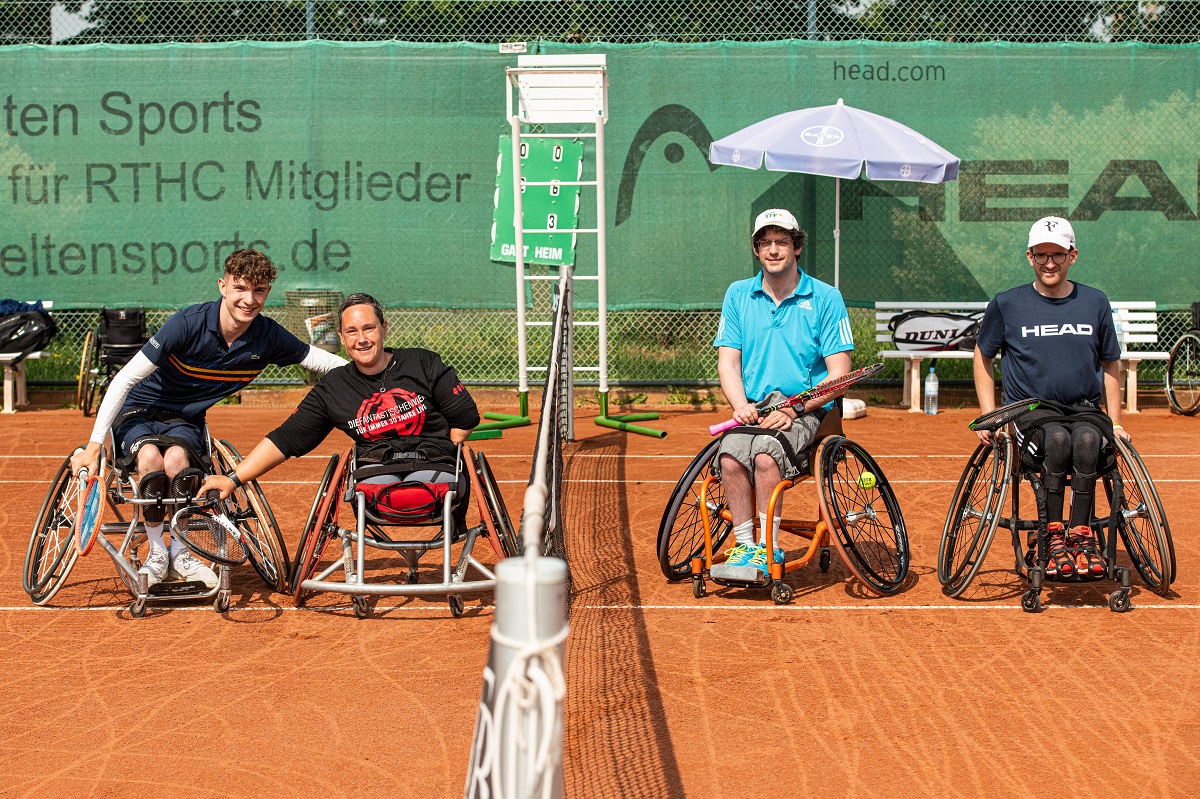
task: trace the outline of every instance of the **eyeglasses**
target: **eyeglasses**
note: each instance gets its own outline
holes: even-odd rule
[[[762,250],[769,250],[773,245],[782,248],[792,247],[793,243],[791,237],[779,239],[769,239],[765,238],[761,239],[756,242],[756,248]]]
[[[1038,253],[1031,253],[1031,259],[1037,266],[1046,265],[1048,261],[1052,260],[1055,265],[1061,265],[1065,263],[1071,253],[1065,252],[1063,253],[1044,254]]]

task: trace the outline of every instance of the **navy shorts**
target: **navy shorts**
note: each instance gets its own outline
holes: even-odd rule
[[[190,449],[194,457],[203,457],[207,454],[206,450],[204,432],[199,426],[182,420],[163,422],[145,418],[135,417],[124,422],[117,429],[114,436],[119,450],[118,458],[129,458],[131,461],[136,454],[138,441],[150,436],[171,438]]]

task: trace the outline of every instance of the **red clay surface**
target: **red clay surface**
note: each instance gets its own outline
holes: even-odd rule
[[[836,557],[828,575],[812,567],[788,575],[797,595],[789,607],[776,608],[763,592],[719,588],[694,601],[689,584],[664,581],[654,551],[659,519],[674,482],[724,412],[666,411],[657,426],[671,433],[661,440],[608,431],[579,418],[566,472],[566,521],[575,594],[567,652],[566,795],[570,797],[979,796],[1191,797],[1200,793],[1200,546],[1190,514],[1200,498],[1200,422],[1154,410],[1126,419],[1170,516],[1179,565],[1174,595],[1166,599],[1134,587],[1134,613],[1115,615],[1105,605],[1110,583],[1052,587],[1041,615],[1021,613],[1011,548],[1000,533],[979,579],[960,601],[942,596],[934,565],[946,507],[975,438],[964,428],[971,411],[949,410],[936,417],[873,408],[866,420],[846,422],[846,431],[881,462],[900,499],[912,544],[913,577],[903,593],[885,599],[866,597]],[[0,614],[4,701],[0,716],[0,796],[209,797],[454,797],[462,794],[493,609],[490,598],[468,598],[465,618],[452,619],[443,599],[383,598],[373,617],[358,621],[337,595],[320,595],[296,611],[288,597],[268,592],[246,567],[235,570],[233,610],[220,616],[208,606],[152,605],[146,619],[129,618],[127,593],[100,548],[78,564],[50,609],[34,608],[19,584],[29,533],[48,482],[62,458],[91,428],[78,412],[62,410],[0,416]],[[326,457],[346,441],[336,433],[312,457],[286,463],[263,482],[292,551]],[[491,460],[511,510],[520,508],[535,435],[533,427],[506,431],[502,440],[476,442]],[[209,414],[211,429],[246,452],[290,410],[221,405]],[[789,516],[808,515],[816,502],[811,483],[789,493]]]

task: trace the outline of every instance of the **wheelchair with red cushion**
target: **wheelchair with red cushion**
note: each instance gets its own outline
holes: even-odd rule
[[[164,580],[152,586],[139,570],[147,550],[144,515],[147,506],[157,506],[169,530],[172,514],[195,501],[193,495],[204,474],[228,472],[242,457],[229,442],[211,440],[206,426],[204,433],[208,451],[202,456],[192,455],[194,467],[176,477],[176,485],[169,485],[163,472],[138,477],[127,464],[113,462],[114,443],[112,433],[101,451],[100,471],[105,515],[94,539],[113,561],[120,579],[134,596],[128,610],[133,617],[145,616],[147,604],[211,598],[218,613],[229,609],[231,598],[230,566],[216,564],[217,586],[210,587],[199,581]],[[81,553],[76,545],[75,529],[80,511],[81,481],[71,473],[69,456],[60,466],[39,511],[28,546],[23,573],[24,588],[36,605],[47,605],[65,584]],[[271,509],[256,481],[248,481],[231,495],[224,505],[228,519],[237,526],[250,565],[270,590],[286,590],[288,554]]]
[[[1133,444],[1120,438],[1104,442],[1101,452],[1101,477],[1108,506],[1102,514],[1093,508],[1091,525],[1103,570],[1057,574],[1048,569],[1050,558],[1045,492],[1037,466],[1019,452],[1008,425],[1019,408],[1004,414],[1005,408],[995,411],[996,426],[973,424],[972,429],[994,429],[993,444],[980,444],[967,462],[951,501],[939,546],[938,577],[947,596],[960,598],[978,575],[998,528],[1010,530],[1017,574],[1030,584],[1020,600],[1023,610],[1036,613],[1043,607],[1041,593],[1047,582],[1072,583],[1112,580],[1119,585],[1108,597],[1108,605],[1113,612],[1126,612],[1133,607],[1130,601],[1130,568],[1119,563],[1116,545],[1119,538],[1130,563],[1150,590],[1167,597],[1176,571],[1176,557],[1165,510],[1144,463]],[[1021,482],[1028,482],[1034,496],[1037,518],[1021,518]],[[1032,534],[1031,547],[1022,541],[1022,534]],[[1010,503],[1008,515],[1003,512],[1006,500]]]
[[[696,599],[707,594],[707,582],[743,588],[769,588],[775,604],[790,603],[794,590],[782,577],[817,560],[822,573],[832,565],[829,549],[831,541],[852,575],[871,593],[882,596],[898,593],[907,578],[911,552],[899,503],[881,467],[863,447],[843,435],[840,398],[815,432],[813,444],[795,459],[800,475],[777,483],[770,496],[766,530],[761,531],[767,553],[782,545],[784,533],[801,544],[799,551],[786,552],[784,563],[772,563],[759,579],[744,581],[713,576],[711,568],[725,559],[718,554],[732,530],[732,519],[722,485],[712,470],[722,439],[714,439],[694,458],[677,483],[661,519],[657,542],[660,569],[669,581],[691,580]],[[784,492],[811,478],[816,484],[816,520],[783,519],[776,531],[773,520]],[[727,435],[746,430],[734,428]]]
[[[301,607],[312,592],[325,591],[350,595],[355,616],[364,619],[371,611],[370,597],[391,596],[446,595],[452,616],[461,617],[465,608],[463,595],[491,591],[495,586],[495,574],[471,554],[480,534],[489,542],[498,560],[518,553],[518,540],[486,456],[460,444],[454,464],[439,470],[446,482],[433,483],[410,476],[429,471],[429,464],[360,462],[360,449],[356,446],[330,457],[309,511],[293,564],[292,587],[296,604]],[[403,558],[406,569],[401,582],[365,579],[368,568],[388,569],[390,558],[367,557],[370,550],[373,555],[390,553]],[[439,582],[420,583],[419,558],[434,549],[443,553]],[[388,534],[388,529],[435,526],[438,531],[428,538],[398,539]],[[480,524],[470,527],[465,524],[467,508],[474,494]],[[353,526],[343,528],[339,523],[343,503],[349,505]],[[335,538],[340,543],[339,552],[326,553]],[[457,560],[452,557],[452,547],[462,544]],[[383,479],[384,483],[367,483],[373,479]]]

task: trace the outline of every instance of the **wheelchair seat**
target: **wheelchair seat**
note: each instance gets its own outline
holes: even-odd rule
[[[706,580],[734,587],[770,587],[772,599],[779,605],[791,601],[793,589],[782,577],[817,558],[822,573],[832,564],[828,546],[832,543],[855,578],[872,594],[887,595],[899,591],[907,577],[910,553],[902,512],[883,470],[862,446],[844,436],[840,399],[816,429],[813,442],[803,453],[786,453],[801,472],[794,478],[780,481],[772,490],[763,539],[768,552],[773,551],[780,533],[797,537],[808,544],[798,557],[772,564],[761,578],[751,581],[723,579],[712,575],[711,567],[721,561],[716,556],[733,528],[723,486],[714,472],[721,439],[712,440],[693,460],[675,486],[660,523],[658,539],[659,564],[669,581],[691,579],[695,598],[706,595]],[[775,512],[784,492],[812,478],[817,486],[816,519],[782,519],[779,531],[773,530]],[[765,433],[755,427],[738,427],[725,433]],[[758,519],[758,508],[753,508],[752,518]]]
[[[99,324],[84,337],[77,386],[76,402],[85,416],[99,403],[117,372],[126,365],[149,339],[144,308],[139,307],[127,308],[105,308],[99,310]]]
[[[473,546],[478,536],[485,536],[498,558],[518,554],[516,536],[484,454],[460,444],[454,464],[404,459],[362,464],[357,446],[331,457],[314,498],[293,565],[292,586],[296,605],[303,605],[312,591],[327,591],[350,594],[355,615],[362,619],[370,613],[369,597],[445,594],[453,616],[461,616],[465,608],[462,594],[488,592],[495,586],[495,574],[473,556]],[[385,565],[366,561],[367,549],[383,550],[403,556],[407,569],[400,582],[366,581],[367,567]],[[441,582],[420,584],[419,557],[431,550],[442,550]],[[435,534],[422,538],[398,539],[388,530],[435,526]],[[338,522],[341,504],[349,504],[353,513],[354,528],[343,528]],[[342,554],[323,566],[327,545],[335,539],[340,541]],[[481,523],[470,527],[465,521],[473,496]],[[452,546],[462,544],[457,561],[452,562]],[[466,579],[469,568],[479,575],[477,579]],[[343,571],[343,580],[332,579],[338,569]]]

